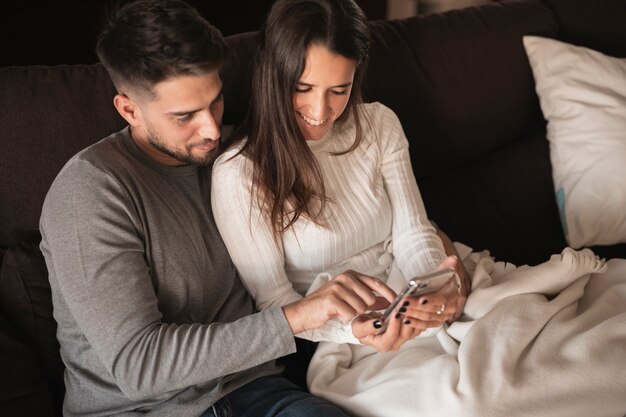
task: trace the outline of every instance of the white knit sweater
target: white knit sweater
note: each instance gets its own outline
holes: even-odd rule
[[[307,142],[317,159],[322,172],[327,195],[330,199],[323,216],[324,227],[300,217],[293,228],[282,234],[282,240],[276,244],[267,221],[261,216],[256,201],[251,200],[252,163],[242,155],[234,156],[242,145],[231,148],[215,162],[212,180],[212,207],[217,225],[245,285],[256,301],[258,309],[263,310],[273,306],[283,306],[301,298],[318,276],[330,278],[350,269],[387,280],[390,270],[399,271],[406,278],[434,270],[445,257],[443,247],[427,218],[410,162],[407,139],[395,114],[381,103],[363,104],[362,109],[369,123],[365,122],[363,139],[357,149],[347,154],[336,156],[331,153],[347,150],[352,144],[355,136],[354,122],[350,120],[340,128],[335,125],[322,140]],[[359,343],[352,333],[350,324],[332,320],[323,327],[297,335],[312,340]]]

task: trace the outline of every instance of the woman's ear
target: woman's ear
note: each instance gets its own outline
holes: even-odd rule
[[[124,94],[118,94],[114,97],[113,102],[115,107],[121,116],[133,127],[137,127],[143,124],[143,120],[140,107],[137,102],[131,99]]]

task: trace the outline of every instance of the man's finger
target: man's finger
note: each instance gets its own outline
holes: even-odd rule
[[[376,300],[374,304],[370,306],[370,310],[374,311],[386,309],[390,304],[388,300],[381,296],[375,296]]]
[[[361,274],[357,272],[354,272],[355,276],[371,290],[373,290],[386,299],[391,303],[395,298],[397,294],[389,287],[379,279],[366,275]]]

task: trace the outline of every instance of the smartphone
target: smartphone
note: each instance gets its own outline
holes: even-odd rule
[[[451,268],[444,268],[446,269],[439,270],[411,279],[403,290],[399,293],[395,299],[386,310],[380,319],[382,322],[382,327],[379,329],[377,334],[383,333],[386,329],[388,325],[388,318],[396,308],[406,297],[414,295],[426,294],[438,291],[440,289],[455,275],[455,270]]]

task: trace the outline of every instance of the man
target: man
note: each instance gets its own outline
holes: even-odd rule
[[[343,274],[315,293],[291,305],[257,313],[230,260],[213,221],[210,205],[210,164],[218,153],[223,105],[222,84],[218,73],[226,47],[220,33],[181,0],[138,0],[118,10],[100,36],[96,51],[118,90],[113,104],[130,125],[77,154],[63,167],[45,199],[40,225],[43,238],[41,246],[49,271],[62,358],[66,366],[65,415],[262,416],[344,416],[342,412],[281,378],[274,360],[295,351],[294,334],[321,325],[335,316],[346,321],[376,304],[375,291],[391,301],[394,293],[378,280],[354,273]]]

